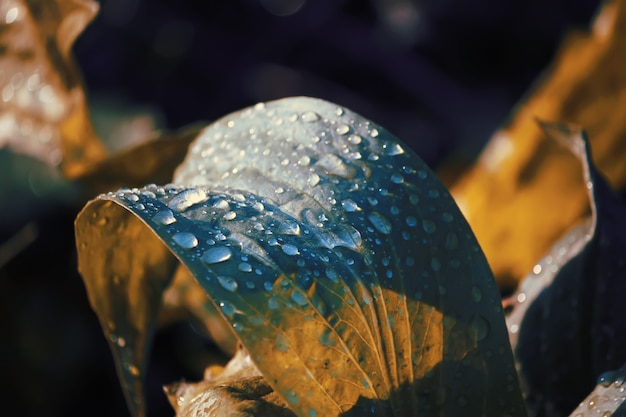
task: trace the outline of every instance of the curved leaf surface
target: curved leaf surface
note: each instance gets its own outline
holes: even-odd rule
[[[526,277],[513,297],[513,308],[507,320],[522,378],[529,414],[536,416],[567,416],[593,388],[598,377],[604,372],[618,368],[626,362],[626,322],[623,317],[623,299],[626,294],[626,264],[624,258],[626,243],[626,206],[596,170],[592,162],[588,143],[581,130],[567,126],[543,123],[542,127],[551,138],[565,144],[582,162],[584,182],[591,208],[591,217],[574,228],[534,267],[534,271]]]
[[[171,185],[118,190],[90,202],[78,216],[76,227],[80,269],[93,305],[103,323],[115,323],[107,329],[118,341],[123,329],[124,345],[114,344],[121,368],[141,370],[145,352],[135,346],[147,346],[155,307],[170,278],[154,279],[152,268],[139,268],[141,258],[153,261],[161,255],[145,232],[154,234],[197,279],[272,387],[298,416],[377,415],[524,415],[502,312],[500,295],[484,257],[470,229],[445,188],[423,162],[390,133],[353,112],[322,100],[300,97],[261,104],[227,116],[207,127],[193,144]],[[138,413],[142,413],[140,374],[122,373]],[[119,326],[120,311],[133,312],[132,332]],[[137,257],[130,255],[144,238],[150,244]],[[117,257],[132,259],[129,265],[117,266]],[[142,231],[110,224],[138,224]],[[123,289],[110,282],[116,275]]]

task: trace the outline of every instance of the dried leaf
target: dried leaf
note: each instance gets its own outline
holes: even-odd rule
[[[293,413],[289,410],[283,399],[278,396],[263,378],[245,350],[239,350],[223,370],[216,371],[213,367],[206,370],[204,380],[195,384],[190,384],[182,382],[168,386],[165,390],[177,416],[186,417],[201,415],[207,417],[218,417],[226,415],[236,417],[280,416],[294,417]]]
[[[623,162],[626,155],[626,124],[621,110],[626,106],[626,73],[622,70],[626,64],[626,0],[606,1],[590,32],[574,32],[565,40],[553,65],[515,112],[512,121],[493,136],[476,165],[451,188],[451,192],[470,224],[488,259],[500,286],[504,289],[515,288],[517,284],[560,237],[586,215],[589,209],[578,160],[547,137],[535,122],[535,118],[572,123],[583,126],[590,136],[595,162],[613,187],[620,188],[626,185],[626,166]]]
[[[422,161],[385,130],[348,110],[314,98],[292,98],[255,106],[227,116],[209,126],[192,145],[185,162],[175,171],[174,184],[108,193],[88,203],[75,220],[80,269],[92,303],[112,343],[133,410],[143,416],[141,378],[159,301],[171,278],[173,257],[166,255],[167,248],[189,270],[230,325],[269,384],[298,416],[397,415],[524,415],[497,287],[474,236],[446,189]]]
[[[592,209],[592,216],[573,229],[534,267],[534,272],[527,276],[513,296],[512,312],[507,316],[507,323],[515,350],[530,416],[567,416],[594,386],[596,380],[603,372],[618,368],[626,362],[626,322],[623,318],[623,300],[626,295],[626,262],[623,255],[626,250],[626,205],[613,191],[593,166],[587,142],[580,130],[562,125],[543,125],[543,129],[552,137],[564,143],[582,163],[587,193]]]
[[[91,126],[80,77],[71,55],[71,47],[75,39],[97,13],[98,4],[90,0],[55,0],[43,2],[31,0],[7,0],[0,5],[0,14],[2,25],[0,32],[0,64],[0,88],[2,96],[0,103],[0,147],[8,146],[15,151],[29,155],[54,166],[61,163],[64,175],[68,178],[75,178],[90,164],[104,157],[104,148],[95,135]]]

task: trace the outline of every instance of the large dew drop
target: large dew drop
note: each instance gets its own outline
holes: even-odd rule
[[[229,260],[232,256],[232,251],[228,247],[222,246],[212,248],[208,249],[200,258],[204,263],[209,264],[213,264],[223,262]]]
[[[201,189],[189,189],[180,193],[170,200],[168,204],[168,207],[173,210],[180,212],[184,211],[196,204],[206,201],[208,197],[205,191]]]
[[[172,238],[177,245],[185,249],[192,249],[198,245],[198,240],[196,236],[188,232],[181,232],[173,235]]]
[[[172,211],[168,209],[167,209],[159,211],[157,214],[154,215],[153,220],[154,221],[163,225],[169,225],[175,222],[176,222],[176,218],[174,216]]]
[[[230,277],[218,276],[218,281],[222,287],[228,291],[232,292],[236,291],[238,287],[238,283],[237,282],[234,278]]]

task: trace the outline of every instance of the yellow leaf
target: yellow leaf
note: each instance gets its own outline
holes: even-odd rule
[[[89,0],[53,0],[44,2],[23,0],[8,0],[0,4],[0,17],[3,26],[0,32],[0,42],[5,46],[0,54],[0,65],[3,74],[0,78],[0,147],[8,146],[15,151],[34,157],[54,166],[60,165],[66,178],[75,178],[90,164],[104,157],[105,151],[92,129],[80,76],[71,56],[71,46],[76,38],[97,12],[99,4]]]
[[[623,162],[626,155],[626,123],[621,110],[626,107],[626,74],[623,70],[626,65],[626,0],[607,1],[589,31],[574,31],[565,40],[554,62],[540,81],[515,111],[511,121],[492,137],[475,166],[451,187],[451,193],[461,208],[483,249],[502,289],[513,289],[549,248],[567,231],[588,213],[589,206],[579,161],[569,152],[548,138],[536,123],[536,119],[580,125],[589,135],[595,163],[615,188],[626,186],[626,166]]]

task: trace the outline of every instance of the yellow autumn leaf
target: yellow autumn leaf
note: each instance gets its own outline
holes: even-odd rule
[[[513,113],[511,121],[492,137],[476,164],[449,189],[461,208],[487,257],[500,286],[505,290],[513,289],[551,246],[568,230],[584,217],[590,210],[579,160],[545,135],[535,120],[578,124],[589,134],[594,162],[616,190],[626,185],[626,166],[623,162],[626,155],[626,120],[621,109],[626,108],[626,74],[623,70],[626,65],[626,1],[614,0],[605,3],[589,31],[575,31],[565,39],[554,61],[538,83]]]

